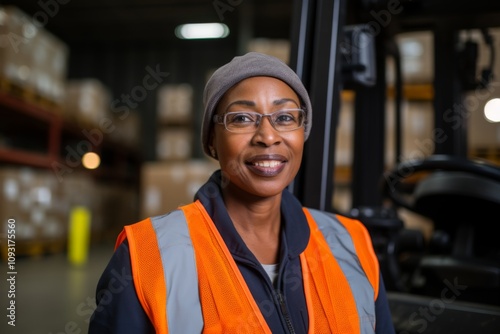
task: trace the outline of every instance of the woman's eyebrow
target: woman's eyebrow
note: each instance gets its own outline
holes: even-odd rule
[[[255,102],[248,100],[238,100],[230,103],[226,108],[226,110],[235,105],[237,105],[249,107],[254,107],[256,106]],[[282,98],[273,101],[272,104],[277,106],[285,104],[289,102],[291,102],[299,106],[295,100],[291,98]]]
[[[280,99],[273,101],[273,105],[279,105],[286,104],[288,102],[292,102],[298,106],[300,105],[296,103],[298,102],[291,98],[283,98],[281,99]]]
[[[239,105],[248,107],[252,107],[256,106],[255,102],[247,100],[236,100],[238,101],[231,102],[226,108],[227,111],[231,106],[235,105]]]

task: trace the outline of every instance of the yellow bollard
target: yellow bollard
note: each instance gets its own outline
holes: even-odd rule
[[[78,206],[71,209],[69,221],[68,242],[68,259],[71,264],[77,265],[81,265],[87,262],[90,238],[91,214],[90,210],[87,208],[82,206]]]

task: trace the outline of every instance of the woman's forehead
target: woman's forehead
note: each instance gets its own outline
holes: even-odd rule
[[[281,80],[273,77],[252,77],[243,80],[231,87],[224,95],[220,102],[220,105],[229,106],[227,105],[238,103],[244,105],[258,104],[258,100],[266,99],[267,102],[278,104],[283,104],[289,102],[294,102],[295,104],[299,104],[299,100],[298,96],[291,87]]]

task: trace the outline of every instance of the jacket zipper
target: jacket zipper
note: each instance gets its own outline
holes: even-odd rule
[[[294,329],[288,312],[286,306],[283,295],[280,291],[277,291],[276,296],[277,294],[277,299],[279,303],[279,306],[281,310],[281,312],[285,320],[286,325],[290,334],[295,334],[295,330]]]

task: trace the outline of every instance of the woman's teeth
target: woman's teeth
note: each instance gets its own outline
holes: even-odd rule
[[[269,168],[275,167],[282,163],[280,162],[282,161],[262,161],[258,162],[254,162],[253,165],[255,166]]]

